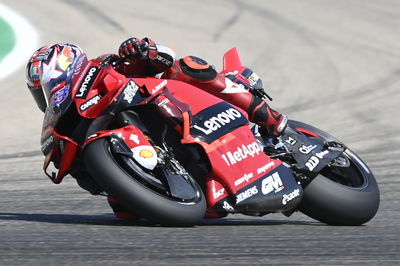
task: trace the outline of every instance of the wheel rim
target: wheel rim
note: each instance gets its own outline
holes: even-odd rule
[[[356,162],[361,160],[357,159],[356,161],[354,160],[355,156],[347,149],[343,154],[346,158],[346,159],[350,161],[350,165],[347,167],[328,166],[321,171],[320,174],[325,177],[336,183],[349,187],[357,189],[361,189],[368,185],[368,179],[364,172],[360,170],[360,165]]]
[[[190,199],[185,199],[174,197],[170,195],[166,186],[169,186],[154,175],[153,171],[145,169],[137,164],[134,159],[126,156],[117,154],[113,152],[111,148],[109,143],[107,143],[107,151],[111,157],[114,162],[132,179],[139,183],[145,187],[158,195],[182,204],[192,204],[200,202],[202,197],[198,187],[193,179],[189,178],[187,181],[196,193],[194,197]]]

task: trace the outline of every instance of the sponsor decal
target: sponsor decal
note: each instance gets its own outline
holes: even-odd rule
[[[159,55],[157,55],[155,59],[168,66],[172,66],[172,64],[173,62]]]
[[[52,135],[49,137],[44,141],[43,142],[41,146],[41,150],[44,154],[46,152],[49,147],[53,144],[54,140],[54,136]]]
[[[65,86],[56,92],[53,96],[53,105],[59,105],[67,98],[69,91],[69,85],[67,85]]]
[[[257,194],[258,194],[258,190],[256,186],[254,186],[237,195],[236,202],[237,203],[239,203],[247,199],[252,197]]]
[[[262,167],[257,169],[257,174],[261,174],[267,172],[267,170],[271,168],[275,165],[274,161],[272,161],[268,163]]]
[[[257,74],[253,72],[248,78],[249,81],[251,86],[253,86],[257,84],[258,80],[260,80],[260,78]]]
[[[157,105],[157,106],[162,107],[171,101],[167,98],[163,100],[158,104]]]
[[[245,116],[231,105],[226,102],[222,102],[212,105],[192,116],[192,121],[190,131],[191,135],[200,139],[200,140],[209,144],[221,137],[225,135],[229,132],[233,131],[240,127],[249,123]]]
[[[222,205],[223,209],[224,209],[229,212],[233,212],[235,211],[234,209],[228,202],[224,201],[223,203],[223,207]]]
[[[242,146],[237,148],[236,151],[230,152],[228,152],[222,155],[222,157],[227,164],[229,166],[233,165],[245,159],[250,156],[250,157],[254,157],[260,153],[261,149],[257,142],[256,141],[247,145],[242,144]]]
[[[307,162],[306,161],[305,166],[310,170],[308,171],[313,171],[315,168],[319,163],[319,159],[315,156],[311,156]]]
[[[305,145],[303,144],[299,149],[300,152],[304,154],[308,154],[314,149],[318,146],[316,145]]]
[[[72,77],[73,77],[79,73],[80,73],[83,62],[83,61],[85,58],[85,56],[80,56],[80,57],[77,62],[75,67],[74,68]]]
[[[254,177],[253,173],[252,172],[248,174],[244,174],[241,178],[238,179],[234,182],[235,186],[238,186],[243,183],[246,182],[248,183],[250,179]]]
[[[289,194],[285,194],[283,195],[282,204],[285,205],[292,200],[296,198],[300,195],[300,191],[299,189],[295,189],[294,191]]]
[[[89,91],[89,90],[97,76],[99,68],[97,67],[91,67],[85,77],[76,95],[74,96],[77,98],[85,99]]]
[[[144,149],[139,152],[139,156],[143,158],[150,158],[154,156],[153,152],[152,151],[147,149]]]
[[[224,90],[219,93],[223,93],[228,94],[235,93],[248,93],[248,92],[243,84],[240,84],[233,82],[229,79],[225,79],[226,87]]]
[[[80,105],[80,111],[85,111],[94,105],[96,105],[98,102],[102,97],[100,94],[98,95],[97,95],[91,98],[87,101]]]
[[[124,94],[123,99],[129,103],[130,105],[139,87],[136,83],[131,80],[132,81],[129,81],[124,90],[123,93]]]
[[[292,146],[296,144],[296,142],[297,142],[294,138],[290,137],[286,140],[285,141],[285,142]]]
[[[274,193],[278,193],[278,192],[283,190],[284,188],[283,184],[278,172],[276,172],[274,173],[263,180],[261,185],[262,191],[263,194],[266,195],[274,191]]]
[[[323,159],[324,156],[329,153],[329,150],[324,150],[326,151],[322,151],[318,153],[316,153],[316,156],[320,158],[321,159]]]
[[[326,150],[321,152],[314,154],[316,155],[311,156],[305,164],[305,166],[310,170],[308,171],[313,171],[319,163],[321,158],[322,160],[324,156],[330,152],[327,150]]]
[[[129,139],[133,141],[137,144],[141,143],[140,142],[138,136],[134,134],[130,134],[130,138]]]
[[[165,86],[166,86],[168,82],[169,81],[165,80],[163,81],[159,84],[156,86],[155,87],[152,91],[152,94],[154,94],[164,87]]]
[[[221,112],[215,116],[212,117],[204,122],[202,126],[194,125],[194,129],[195,128],[201,131],[205,134],[208,135],[216,131],[223,126],[230,123],[236,119],[242,117],[242,115],[239,111],[234,108],[231,108],[222,112]]]
[[[34,65],[32,65],[30,70],[30,74],[31,78],[35,81],[39,81],[40,79],[40,70],[38,66]]]
[[[225,189],[223,188],[219,189],[221,190],[215,191],[214,190],[213,195],[214,199],[216,199],[223,195],[225,191]]]
[[[231,75],[235,76],[240,72],[237,70],[232,71],[234,72],[229,72],[224,75],[226,76]]]
[[[52,50],[53,49],[48,49],[36,55],[34,60],[41,61],[46,61],[48,58]]]
[[[138,146],[131,149],[133,153],[133,158],[142,166],[146,168],[146,169],[153,170],[157,164],[158,160],[157,159],[157,154],[153,147],[149,145],[141,145],[143,146]]]

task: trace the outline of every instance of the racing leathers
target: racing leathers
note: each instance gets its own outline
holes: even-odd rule
[[[246,111],[249,116],[249,120],[261,126],[261,134],[272,136],[278,136],[285,130],[287,123],[287,117],[272,109],[268,105],[265,100],[252,94],[249,90],[250,84],[244,84],[247,80],[243,77],[242,73],[231,74],[226,76],[217,72],[215,69],[204,60],[194,56],[187,56],[175,61],[176,54],[174,50],[168,47],[158,44],[147,38],[140,39],[136,38],[130,38],[121,44],[119,51],[119,56],[128,60],[130,64],[122,64],[116,67],[117,71],[126,76],[155,76],[182,81],[191,84]],[[235,81],[243,81],[241,85]]]

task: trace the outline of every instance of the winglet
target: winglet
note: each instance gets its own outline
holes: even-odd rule
[[[226,52],[223,57],[223,72],[227,72],[235,70],[239,70],[243,68],[243,66],[240,60],[240,58],[236,47],[233,47],[233,48]]]

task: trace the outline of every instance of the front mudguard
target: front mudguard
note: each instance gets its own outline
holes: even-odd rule
[[[84,149],[91,143],[96,140],[101,138],[105,138],[109,140],[111,149],[116,153],[126,156],[131,157],[139,164],[146,169],[153,170],[157,164],[158,159],[157,157],[157,153],[148,139],[141,129],[133,125],[129,125],[124,127],[116,129],[108,130],[102,130],[89,135],[86,139],[84,143],[83,148]]]

